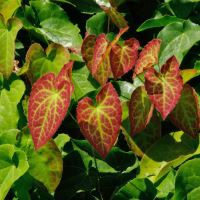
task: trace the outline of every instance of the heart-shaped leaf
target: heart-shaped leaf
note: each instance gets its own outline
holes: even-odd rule
[[[71,76],[70,78],[71,69],[73,64],[71,61],[69,64],[65,65],[57,77],[54,73],[49,73],[45,75],[36,81],[33,86],[32,89],[29,101],[28,112],[28,121],[29,127],[34,143],[36,149],[40,148],[43,145],[53,136],[60,125],[65,116],[68,109],[70,103],[70,99],[73,91],[73,86],[71,82]]]
[[[112,47],[110,55],[110,62],[112,71],[115,78],[119,78],[132,69],[135,63],[138,56],[138,49],[140,45],[138,41],[134,38],[132,38],[130,39],[125,41],[124,45],[122,46],[121,46],[117,44]]]
[[[26,61],[23,67],[27,69],[28,71],[28,76],[31,81],[34,82],[43,75],[49,72],[53,72],[56,74],[58,74],[65,64],[69,62],[69,58],[70,56],[68,50],[63,47],[62,45],[56,44],[53,43],[49,45],[45,51],[44,50],[40,44],[35,43],[31,45],[27,53],[26,57]]]
[[[148,96],[144,87],[140,87],[135,90],[134,91],[132,94],[129,106],[129,115],[131,126],[131,131],[132,135],[139,133],[144,129],[150,120],[152,116],[153,112],[153,106]]]
[[[186,84],[183,88],[180,100],[179,101],[175,108],[170,115],[170,118],[174,124],[185,132],[193,136],[196,136],[200,128],[200,117],[198,101],[198,97],[195,91],[190,85]]]
[[[154,39],[148,43],[141,52],[135,66],[135,73],[136,75],[142,73],[142,72],[156,64],[158,64],[158,56],[160,48],[161,42],[162,41],[158,39]]]
[[[126,28],[121,29],[112,42],[108,43],[105,34],[101,34],[97,37],[93,35],[89,35],[85,38],[81,50],[82,48],[82,56],[86,63],[88,68],[95,79],[96,80],[102,85],[107,84],[105,83],[109,80],[108,79],[112,74],[110,63],[110,52],[112,48],[118,41],[122,34],[128,30],[128,27],[124,27]]]
[[[181,95],[181,93],[183,85],[183,81],[181,75],[180,76],[179,64],[176,58],[173,56],[167,61],[165,65],[163,65],[161,69],[161,73],[157,72],[154,68],[151,68],[146,72],[145,77],[145,87],[146,89],[150,99],[154,105],[157,110],[161,113],[163,120],[167,117],[170,112],[174,109]]]
[[[81,100],[78,105],[77,110],[77,119],[80,127],[83,134],[89,141],[104,159],[114,144],[117,138],[121,124],[122,110],[119,98],[117,93],[111,83],[107,83],[98,94],[96,97],[96,107],[91,99],[87,97]]]

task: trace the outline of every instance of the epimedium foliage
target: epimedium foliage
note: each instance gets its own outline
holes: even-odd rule
[[[52,1],[38,0],[24,1],[14,0],[10,1],[0,0],[0,43],[2,48],[0,52],[0,147],[0,200],[7,198],[24,200],[31,199],[154,199],[192,199],[199,196],[199,183],[193,184],[190,177],[197,181],[199,175],[197,168],[199,161],[200,149],[199,142],[200,120],[199,97],[199,84],[195,82],[200,74],[199,53],[200,29],[200,20],[197,14],[200,9],[200,1],[184,0],[167,0],[162,3],[157,2],[157,9],[151,8],[155,13],[153,18],[146,17],[143,21],[138,23],[137,34],[133,30],[134,26],[130,19],[132,12],[130,5],[134,5],[136,12],[138,4],[142,12],[142,4],[148,1],[126,0],[76,0]],[[78,28],[84,25],[77,20],[78,25],[71,21],[76,20],[73,16],[68,17],[71,8],[77,15],[87,18],[86,25],[86,31]],[[140,36],[141,32],[150,30],[150,37]],[[186,188],[185,184],[192,185]],[[167,130],[169,125],[172,130]],[[152,31],[153,27],[158,30]]]

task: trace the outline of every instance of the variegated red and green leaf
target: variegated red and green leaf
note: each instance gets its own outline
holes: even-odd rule
[[[110,62],[112,71],[115,78],[119,78],[125,74],[132,69],[135,64],[136,61],[138,56],[138,49],[140,45],[137,39],[133,38],[130,39],[125,41],[124,45],[122,46],[116,44],[112,47],[110,55]]]
[[[106,53],[107,48],[109,44],[106,38],[106,35],[104,34],[100,34],[97,38],[95,43],[94,48],[93,63],[91,72],[93,76],[97,71],[99,66],[100,65],[101,65],[103,61],[105,53]]]
[[[161,40],[159,39],[154,39],[148,43],[143,49],[139,55],[139,57],[137,61],[135,66],[135,70],[134,70],[136,75],[140,74],[141,73],[151,67],[153,67],[153,65],[158,64],[158,57],[160,49],[161,44]]]
[[[197,135],[200,129],[200,115],[199,110],[198,97],[195,91],[190,85],[186,84],[183,88],[180,100],[179,101],[175,108],[170,115],[170,118],[175,125],[186,133],[191,134],[189,135],[195,136]]]
[[[96,107],[91,98],[87,97],[83,99],[78,103],[77,112],[77,117],[78,123],[83,134],[89,141],[103,158],[105,158],[114,144],[117,138],[120,129],[122,114],[122,110],[120,102],[118,95],[116,91],[111,83],[106,83],[96,97]]]
[[[130,102],[129,107],[129,115],[131,127],[131,134],[134,135],[141,132],[146,127],[150,120],[152,116],[153,112],[153,106],[150,100],[144,87],[142,86],[133,91]]]
[[[93,62],[94,51],[94,47],[96,40],[96,36],[94,35],[89,35],[87,36],[86,36],[83,42],[81,49],[82,56],[84,60],[85,61],[87,66],[91,73],[92,70]]]
[[[73,90],[72,82],[68,76],[71,73],[72,63],[68,63],[70,64],[65,65],[57,77],[54,73],[50,73],[46,74],[36,81],[33,85],[29,101],[28,110],[28,124],[34,143],[36,149],[38,149],[46,143],[55,133],[59,127],[63,120],[65,116],[69,106],[71,97]]]
[[[161,69],[161,73],[157,72],[154,68],[149,68],[145,75],[145,87],[150,99],[154,105],[157,111],[161,113],[163,120],[167,117],[170,112],[174,109],[181,95],[181,93],[183,86],[183,81],[181,75],[180,76],[179,64],[176,58],[173,56],[167,61],[165,65],[163,65]]]

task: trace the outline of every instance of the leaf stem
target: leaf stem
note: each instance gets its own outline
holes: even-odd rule
[[[100,200],[104,200],[103,199],[100,188],[100,177],[101,179],[100,174],[98,168],[97,162],[94,150],[93,146],[92,148],[93,156],[96,170],[97,170],[98,177],[97,180],[98,181],[97,190],[99,194],[100,198]]]

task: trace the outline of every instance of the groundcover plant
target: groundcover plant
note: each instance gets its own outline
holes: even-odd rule
[[[199,80],[200,70],[200,0],[43,0],[0,0],[0,200],[64,200],[77,199],[92,200],[127,200],[131,199],[146,200],[200,200],[200,146],[199,142],[200,120],[199,98],[200,92],[200,84]]]

